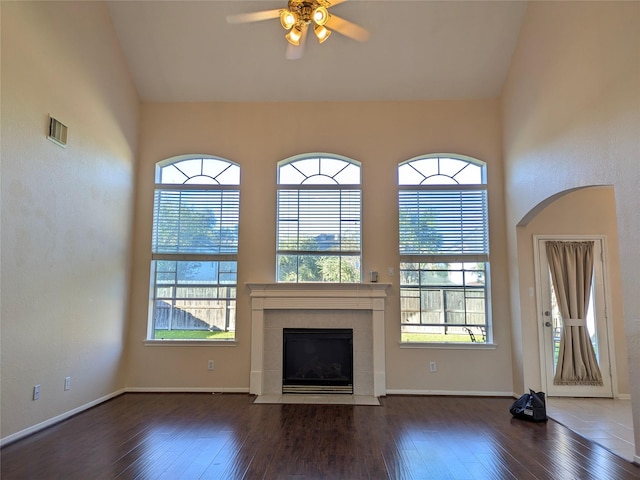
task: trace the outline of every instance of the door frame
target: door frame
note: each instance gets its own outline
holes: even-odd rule
[[[542,388],[548,391],[548,382],[554,380],[547,377],[545,342],[545,321],[542,288],[542,280],[540,268],[540,255],[539,246],[541,241],[595,241],[600,242],[601,250],[602,276],[604,305],[604,317],[608,355],[609,371],[611,382],[611,396],[603,398],[618,398],[618,385],[615,358],[615,345],[613,333],[613,323],[610,319],[611,306],[609,272],[607,254],[607,240],[605,235],[587,235],[583,234],[567,235],[542,234],[533,236],[534,268],[536,291],[536,319],[538,335],[538,342],[541,382]],[[594,396],[584,398],[598,398]],[[606,376],[606,371],[601,373]]]

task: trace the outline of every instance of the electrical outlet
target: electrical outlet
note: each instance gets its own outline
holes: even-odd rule
[[[64,390],[66,391],[70,390],[70,386],[71,378],[72,377],[69,376],[65,377]]]
[[[214,360],[208,360],[208,370],[215,370],[215,364]]]
[[[429,364],[429,371],[433,373],[433,372],[437,372],[437,366],[435,361],[431,361]]]
[[[33,389],[33,400],[38,400],[40,396],[40,385],[38,384],[39,385],[35,385]]]

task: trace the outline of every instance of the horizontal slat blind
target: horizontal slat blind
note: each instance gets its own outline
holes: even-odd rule
[[[448,189],[436,190],[401,190],[399,194],[400,222],[400,255],[459,255],[488,254],[487,198],[485,189],[475,190],[471,189],[455,190]]]
[[[278,252],[292,251],[319,252],[323,251],[346,252],[360,252],[361,236],[360,216],[361,210],[361,190],[346,189],[336,190],[291,190],[283,189],[278,191]]]
[[[153,253],[221,254],[238,252],[239,190],[186,190],[156,189],[154,203],[154,216],[152,246]]]

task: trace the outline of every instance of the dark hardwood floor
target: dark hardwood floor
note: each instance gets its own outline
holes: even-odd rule
[[[145,394],[127,393],[0,450],[1,480],[22,479],[87,479],[350,479],[577,479],[620,480],[640,478],[640,467],[629,463],[551,420],[543,425],[511,419],[508,409],[513,400],[508,398],[392,396],[381,399],[381,406],[313,405],[255,405],[252,396],[239,394]]]

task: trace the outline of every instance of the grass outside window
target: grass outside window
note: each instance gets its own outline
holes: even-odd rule
[[[235,337],[235,332],[231,331],[226,331],[192,330],[156,330],[154,339],[159,340],[189,340],[193,339],[196,340],[233,340]]]

